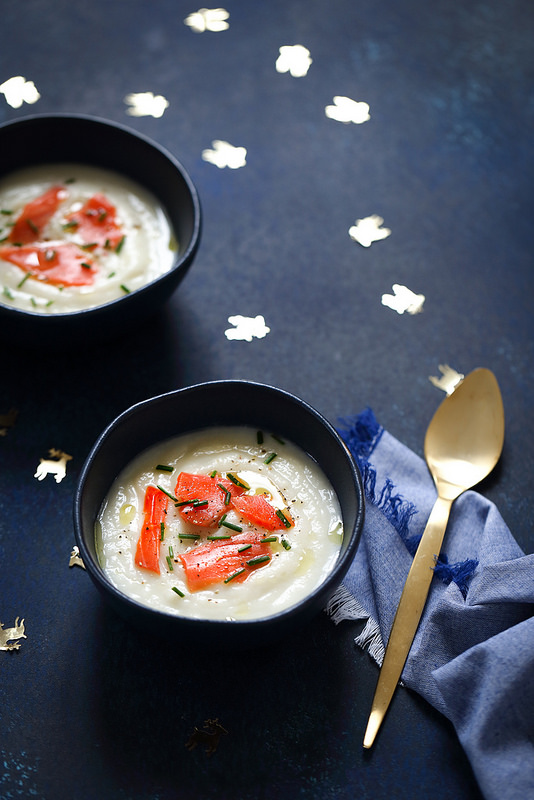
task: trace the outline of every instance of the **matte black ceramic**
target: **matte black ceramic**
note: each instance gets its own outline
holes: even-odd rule
[[[74,505],[74,521],[77,544],[90,577],[105,597],[124,618],[152,632],[183,637],[208,646],[255,646],[285,635],[301,625],[325,607],[327,601],[344,577],[356,552],[364,521],[364,503],[361,476],[347,448],[329,422],[305,402],[282,390],[253,382],[229,380],[200,384],[151,398],[134,406],[119,416],[101,435],[84,464],[77,488]],[[337,493],[343,516],[344,534],[341,552],[334,569],[314,592],[296,605],[273,616],[253,621],[193,620],[148,608],[129,598],[111,584],[98,562],[95,543],[95,522],[104,499],[118,473],[135,457],[149,447],[180,434],[213,426],[235,426],[243,425],[278,433],[299,446],[318,462]]]
[[[97,307],[75,312],[48,315],[18,310],[0,303],[0,336],[3,340],[40,346],[60,342],[66,346],[71,341],[91,343],[123,331],[132,324],[156,311],[170,296],[184,277],[192,263],[199,244],[201,228],[201,209],[196,189],[183,166],[168,152],[142,135],[119,124],[83,115],[54,114],[30,116],[0,125],[0,178],[18,169],[46,163],[82,163],[116,171],[135,181],[153,193],[166,210],[178,243],[178,250],[171,270],[145,286],[118,299]]]

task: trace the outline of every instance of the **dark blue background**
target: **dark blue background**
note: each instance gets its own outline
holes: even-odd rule
[[[196,6],[176,0],[53,0],[3,4],[0,83],[17,74],[34,81],[42,97],[37,104],[13,110],[0,94],[0,122],[29,114],[61,111],[91,113],[132,126],[166,147],[183,162],[198,187],[204,211],[204,233],[198,256],[185,281],[156,319],[139,321],[139,331],[101,347],[72,353],[23,351],[14,341],[1,340],[0,414],[18,407],[18,422],[0,442],[0,618],[7,627],[23,615],[28,637],[18,653],[0,653],[0,797],[141,799],[372,798],[478,798],[478,788],[451,725],[416,695],[399,689],[374,750],[364,753],[361,743],[377,675],[374,664],[352,644],[360,625],[335,626],[323,614],[291,641],[257,652],[200,658],[177,641],[154,642],[131,630],[105,607],[83,570],[67,568],[74,537],[70,512],[77,476],[94,440],[112,418],[137,400],[205,379],[244,378],[275,384],[303,397],[333,422],[369,405],[389,431],[421,455],[426,426],[443,395],[428,380],[445,362],[464,374],[481,365],[494,370],[503,394],[507,426],[502,462],[479,490],[495,501],[523,550],[533,552],[532,277],[534,5],[528,0],[371,2],[367,0],[228,2],[230,30],[196,35],[183,22]],[[190,733],[209,717],[218,717],[229,732],[212,758],[183,746]],[[200,156],[215,138],[248,148],[246,168],[220,170]],[[232,314],[263,315],[271,331],[263,340],[229,342],[224,334]],[[307,76],[298,79],[274,70],[280,45],[305,44],[314,59]],[[342,125],[324,115],[335,94],[370,103],[370,122]],[[161,119],[128,117],[124,96],[146,90],[163,95],[171,103]],[[380,214],[392,236],[366,250],[347,235],[356,218]],[[426,296],[422,314],[400,316],[380,303],[396,282]],[[64,482],[36,481],[32,473],[51,446],[73,454]]]

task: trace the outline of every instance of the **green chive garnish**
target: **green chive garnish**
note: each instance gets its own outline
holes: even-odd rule
[[[10,215],[14,212],[12,210],[8,209],[1,209],[0,212],[3,215]]]
[[[4,297],[5,295],[8,299],[12,300],[14,299],[12,294],[9,288],[5,286],[4,285],[3,291]]]
[[[121,251],[125,241],[126,236],[123,236],[118,243],[115,248],[115,252],[118,254]]]
[[[231,499],[231,495],[230,491],[227,490],[225,486],[219,483],[220,484],[217,484],[218,487],[225,492],[225,499],[224,501],[225,505],[228,505]]]
[[[276,514],[282,522],[283,524],[286,528],[290,528],[291,524],[281,509],[276,509]]]
[[[270,536],[268,537],[263,538],[259,541],[262,543],[266,543],[275,542],[277,541],[277,537],[275,536]]]
[[[264,463],[266,464],[270,464],[277,456],[277,454],[276,452],[272,452],[264,459]]]
[[[131,290],[126,286],[123,284],[121,284],[120,287],[126,294],[129,294]]]
[[[247,483],[242,481],[238,478],[232,473],[227,473],[227,478],[235,485],[246,490],[250,490],[250,486]]]
[[[86,250],[91,250],[98,246],[96,242],[91,242],[93,243],[89,243],[81,245],[81,249]]]
[[[239,553],[243,552],[251,548],[252,546],[252,544],[250,542],[239,547],[238,550]]]
[[[76,220],[72,220],[62,225],[63,230],[67,231],[71,230],[75,230],[78,226],[79,224]]]
[[[281,541],[282,545],[286,551],[291,549],[291,545],[289,541],[285,539],[281,538],[283,539]]]
[[[247,561],[246,564],[249,566],[253,566],[270,561],[271,557],[267,555],[261,555]]]
[[[162,541],[164,540],[165,530],[165,526],[163,522],[161,522],[160,525],[160,541]]]
[[[200,534],[188,533],[183,533],[178,535],[180,540],[184,539],[191,540],[197,540],[201,538]]]
[[[26,281],[30,278],[31,273],[29,272],[27,272],[21,280],[17,286],[17,288],[21,288]]]
[[[172,591],[179,595],[179,596],[183,598],[185,595],[178,587],[174,586],[175,587],[171,587]]]
[[[221,521],[221,525],[230,529],[238,532],[242,532],[243,528],[240,526],[224,520],[225,521]]]
[[[168,566],[170,571],[173,571],[173,564],[170,556],[167,556],[166,559]]]
[[[231,581],[232,580],[245,572],[245,568],[241,568],[224,579],[225,584]]]
[[[90,264],[86,262],[81,262],[81,267],[85,269],[91,270],[92,268],[91,264]]]
[[[166,490],[161,486],[160,485],[156,485],[156,487],[176,503],[178,503],[178,499]]]
[[[213,470],[211,474],[210,472],[210,478],[215,478],[215,477],[217,474],[217,470]]]
[[[220,526],[223,525],[226,519],[227,515],[226,512],[221,518],[218,523],[218,527],[222,527]]]
[[[34,297],[31,297],[30,299],[33,306],[36,307],[37,307],[37,303]]]
[[[169,556],[171,559],[174,558],[174,554],[173,547],[172,545],[169,545]]]
[[[28,219],[27,222],[28,226],[29,226],[33,233],[37,234],[39,233],[39,229],[31,219]]]
[[[262,444],[264,440],[263,433],[261,430],[258,430],[257,433],[257,442],[260,446]]]
[[[113,271],[109,273],[107,277],[108,277],[108,279],[114,278],[113,277],[117,274],[115,273],[117,272]]]
[[[197,499],[191,502],[194,508],[202,507],[208,505],[208,500],[203,500]]]
[[[217,541],[218,540],[227,540],[231,538],[231,536],[226,534],[214,534],[206,536],[207,540]]]
[[[156,464],[156,470],[158,471],[162,471],[172,473],[174,469],[172,466],[160,464]]]

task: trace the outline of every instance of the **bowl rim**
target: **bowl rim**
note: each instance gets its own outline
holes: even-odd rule
[[[23,309],[3,303],[0,296],[0,312],[6,316],[19,317],[23,316],[37,320],[62,320],[96,315],[118,304],[124,305],[133,296],[137,296],[156,284],[160,284],[170,279],[183,266],[192,260],[199,246],[202,226],[202,211],[199,195],[195,185],[185,166],[172,152],[155,140],[123,123],[90,114],[63,112],[51,112],[25,115],[0,123],[0,135],[5,128],[13,128],[24,124],[60,120],[71,120],[93,124],[113,129],[124,135],[134,137],[146,146],[157,151],[170,163],[183,179],[192,202],[193,212],[193,229],[190,242],[182,254],[177,256],[169,270],[130,293],[106,302],[72,311],[45,314],[29,309]],[[11,172],[6,172],[0,178],[8,177]],[[19,167],[12,171],[16,172],[25,167]],[[98,166],[98,162],[94,161],[94,166]]]
[[[73,514],[76,541],[82,559],[91,578],[98,588],[109,593],[113,601],[146,617],[151,616],[168,623],[178,622],[185,628],[197,629],[200,625],[221,632],[225,629],[242,630],[263,628],[268,629],[280,621],[290,621],[293,616],[298,616],[302,605],[314,605],[320,596],[331,594],[340,584],[355,556],[362,534],[365,515],[365,499],[363,481],[359,468],[349,449],[332,424],[316,409],[304,400],[288,391],[271,385],[245,379],[218,379],[192,384],[139,401],[122,412],[104,429],[92,447],[82,467],[75,490]],[[357,514],[345,548],[340,553],[333,568],[315,588],[303,598],[290,606],[270,615],[251,619],[216,619],[187,617],[149,606],[132,598],[115,586],[87,547],[82,530],[81,510],[86,482],[101,449],[115,430],[142,408],[168,400],[172,397],[202,390],[209,391],[209,387],[221,385],[247,385],[279,395],[300,406],[320,423],[337,444],[349,467],[357,503]]]

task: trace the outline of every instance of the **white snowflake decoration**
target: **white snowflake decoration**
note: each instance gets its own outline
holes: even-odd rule
[[[325,106],[325,113],[327,117],[340,122],[347,123],[362,124],[370,119],[369,106],[366,102],[360,101],[355,101],[348,97],[342,96],[334,96],[332,105]]]
[[[355,224],[349,228],[349,234],[352,239],[364,247],[369,247],[373,242],[382,240],[388,237],[391,233],[390,229],[381,227],[384,221],[383,218],[377,215],[372,215],[365,218],[356,220]]]
[[[202,153],[202,158],[206,161],[220,168],[224,168],[237,169],[245,166],[247,151],[245,147],[236,147],[225,141],[221,140],[214,140],[212,143],[212,149],[205,149]]]
[[[166,110],[169,106],[169,102],[161,95],[155,95],[151,92],[143,92],[141,93],[130,93],[124,98],[124,102],[131,107],[127,109],[126,113],[132,116],[138,117],[147,116],[152,116],[156,118],[161,118]]]
[[[260,314],[255,317],[246,317],[239,315],[228,317],[228,322],[235,327],[226,330],[225,334],[228,340],[239,340],[251,342],[253,338],[264,338],[270,332],[270,328],[266,326],[264,317]]]
[[[287,45],[279,48],[279,55],[276,62],[276,70],[280,73],[284,73],[288,72],[294,77],[301,77],[306,76],[312,61],[310,52],[305,46],[298,45]]]
[[[201,33],[206,31],[219,32],[229,29],[229,24],[227,21],[230,15],[226,9],[222,8],[209,9],[205,8],[201,8],[196,12],[190,14],[185,18],[184,23],[197,33]]]
[[[425,299],[424,295],[415,293],[405,286],[398,284],[393,284],[393,295],[389,294],[382,295],[382,304],[394,310],[399,314],[408,313],[413,315],[421,312]]]
[[[22,76],[15,76],[3,82],[0,86],[0,93],[3,93],[8,104],[14,108],[20,108],[24,102],[31,104],[35,103],[40,99],[40,95],[35,86],[34,81],[28,81]]]

